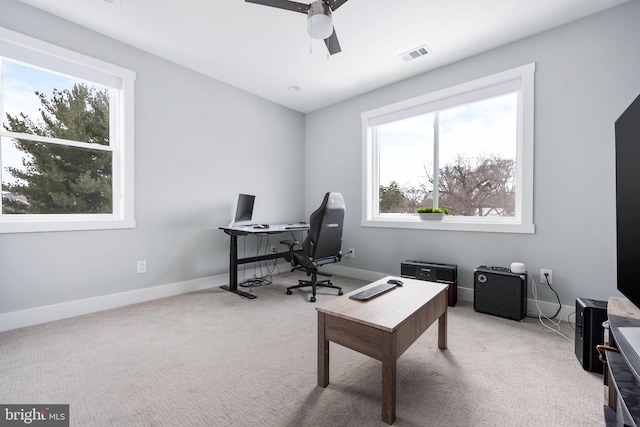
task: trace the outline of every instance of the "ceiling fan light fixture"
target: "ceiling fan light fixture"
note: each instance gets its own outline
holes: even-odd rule
[[[333,32],[333,27],[330,7],[321,0],[319,0],[311,4],[308,12],[307,29],[308,33],[312,38],[324,40],[331,36]]]

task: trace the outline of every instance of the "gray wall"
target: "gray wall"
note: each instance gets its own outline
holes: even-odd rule
[[[356,248],[356,259],[344,259],[342,264],[359,269],[399,275],[401,260],[413,259],[459,264],[459,286],[473,288],[473,269],[480,265],[509,266],[512,261],[523,261],[538,282],[540,267],[553,269],[554,286],[564,304],[572,305],[577,297],[604,299],[616,294],[615,227],[614,121],[640,92],[640,1],[634,1],[619,7],[502,47],[306,115],[306,210],[318,202],[311,197],[326,188],[343,193],[348,208],[343,248]],[[531,62],[536,62],[535,89],[535,133],[534,218],[536,233],[532,235],[468,232],[406,230],[361,227],[362,179],[362,143],[360,114],[365,111]],[[539,299],[555,303],[555,297],[548,288],[539,286]],[[327,164],[338,174],[325,174]]]
[[[14,0],[3,0],[0,9],[0,26],[103,60],[131,69],[137,73],[135,96],[135,205],[137,228],[124,230],[6,234],[0,235],[0,314],[49,305],[228,273],[228,238],[216,227],[228,224],[238,192],[256,193],[256,219],[266,222],[304,218],[303,186],[304,138],[304,118],[301,114],[34,9]],[[147,259],[148,274],[136,274],[136,260]]]
[[[572,305],[576,296],[605,299],[615,292],[614,136],[612,123],[640,91],[640,27],[636,25],[640,10],[639,0],[309,114],[305,116],[31,8],[15,0],[2,0],[0,22],[2,26],[136,71],[136,230],[0,234],[0,314],[227,273],[228,239],[216,227],[227,224],[237,192],[257,193],[256,220],[266,222],[306,218],[327,190],[343,192],[348,208],[343,247],[356,247],[356,259],[343,259],[344,266],[398,275],[402,259],[419,259],[459,264],[460,287],[472,288],[472,270],[479,265],[507,265],[513,261],[525,262],[536,278],[540,267],[554,269],[554,283],[564,304]],[[536,62],[535,188],[534,192],[536,235],[361,228],[361,112],[531,62]],[[148,274],[136,275],[134,265],[139,258],[148,260]],[[541,286],[540,299],[553,302],[552,293]],[[595,205],[612,208],[598,213],[586,208]]]

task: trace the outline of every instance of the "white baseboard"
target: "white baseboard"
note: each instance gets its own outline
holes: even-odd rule
[[[148,301],[229,284],[229,274],[223,274],[193,280],[157,286],[125,292],[46,306],[0,314],[0,332],[49,322],[91,313]],[[322,267],[328,272],[344,276],[367,281],[375,281],[392,274],[357,269],[335,264]],[[545,315],[550,316],[557,311],[557,303],[551,303],[539,301],[538,304]],[[473,289],[458,287],[458,299],[473,302]],[[575,307],[563,305],[559,314],[561,319],[566,321],[571,313],[575,313]],[[533,300],[529,300],[527,314],[531,316],[538,316],[539,312]],[[575,324],[575,316],[570,321]],[[285,270],[286,265],[282,265]]]
[[[330,273],[361,280],[372,281],[378,280],[386,276],[392,275],[392,274],[376,272],[366,270],[362,270],[344,266],[345,265],[334,264],[322,266],[322,270]]]
[[[569,322],[575,324],[575,306],[565,305],[561,305],[561,308],[556,319],[558,319]],[[538,304],[544,316],[553,316],[558,310],[558,303],[551,303],[542,301],[538,301]],[[538,317],[540,312],[536,307],[535,300],[529,299],[528,302],[528,306],[527,315],[529,316]]]
[[[0,332],[72,317],[148,301],[206,289],[229,283],[229,274],[218,275],[187,281],[146,288],[114,294],[68,302],[7,313],[0,314]]]

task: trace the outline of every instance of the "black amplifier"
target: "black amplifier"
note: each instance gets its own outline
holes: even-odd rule
[[[527,273],[513,273],[509,269],[500,267],[492,267],[480,266],[474,270],[474,309],[479,312],[515,320],[521,320],[525,318],[527,306]]]
[[[401,265],[401,277],[411,278],[414,279],[448,284],[448,306],[454,306],[457,302],[457,265],[436,263],[411,260],[405,260]]]

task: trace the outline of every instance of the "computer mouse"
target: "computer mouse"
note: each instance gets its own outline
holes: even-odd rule
[[[397,279],[390,279],[386,282],[389,284],[395,284],[397,286],[402,286],[403,284],[403,282]]]

